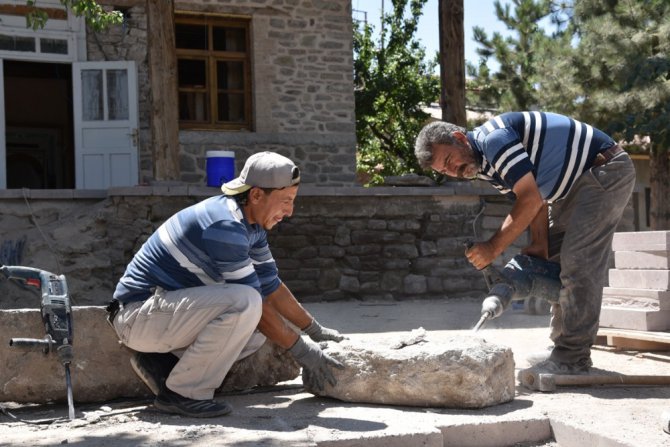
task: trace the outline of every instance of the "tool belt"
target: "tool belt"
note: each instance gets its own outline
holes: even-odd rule
[[[118,300],[114,299],[107,305],[106,310],[108,313],[107,319],[110,324],[114,327],[113,323],[115,318],[119,311],[123,308],[123,304]]]
[[[596,155],[595,159],[593,160],[592,167],[598,167],[603,165],[607,163],[614,158],[620,154],[625,152],[623,148],[617,144],[607,149]]]

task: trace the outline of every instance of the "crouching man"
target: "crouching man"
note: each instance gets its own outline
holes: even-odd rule
[[[316,341],[330,340],[339,341],[343,338],[336,330],[324,328],[304,309],[281,281],[267,242],[266,232],[292,213],[300,181],[300,169],[289,159],[273,152],[261,152],[249,157],[239,177],[222,186],[223,195],[212,197],[176,213],[158,228],[135,255],[118,284],[109,308],[109,319],[123,344],[138,352],[131,360],[132,368],[156,395],[154,404],[159,410],[194,417],[213,417],[227,414],[232,410],[227,403],[212,398],[235,361],[250,355],[262,346],[266,337],[287,350],[318,384],[336,383],[331,368],[343,368],[342,364],[325,354],[316,343],[306,341],[285,322],[284,317]]]

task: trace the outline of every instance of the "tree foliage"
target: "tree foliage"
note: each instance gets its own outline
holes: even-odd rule
[[[356,23],[354,38],[354,67],[356,119],[358,154],[357,169],[368,176],[370,185],[382,183],[383,176],[422,172],[413,153],[414,140],[429,116],[421,108],[439,98],[439,79],[433,74],[437,59],[425,61],[425,51],[415,36],[419,19],[425,0],[392,0],[392,11],[381,18],[383,26],[377,42],[373,36],[374,30],[369,24]]]
[[[637,134],[650,135],[654,146],[668,148],[670,143],[670,3],[666,0],[607,0],[577,0],[574,4],[574,21],[579,43],[571,61],[575,68],[571,81],[580,85],[584,92],[584,113],[603,128],[630,141]]]
[[[87,24],[95,31],[103,30],[112,25],[121,24],[124,19],[120,11],[107,11],[94,0],[60,0],[60,2],[65,8],[70,10],[77,16],[85,18]],[[38,0],[26,0],[27,7],[33,8],[26,14],[26,19],[27,27],[37,30],[43,28],[48,20],[48,16],[46,12],[38,8]]]
[[[551,14],[551,0],[513,0],[512,5],[508,3],[503,5],[500,0],[496,0],[494,4],[496,16],[515,35],[506,37],[495,31],[490,37],[482,27],[473,27],[473,39],[480,45],[476,52],[481,58],[478,66],[469,63],[467,69],[470,78],[468,85],[468,103],[476,108],[495,111],[526,110],[534,108],[541,102],[534,84],[536,80],[536,69],[538,49],[544,46],[549,38],[538,23]],[[487,63],[493,57],[500,65],[499,70],[493,74]]]

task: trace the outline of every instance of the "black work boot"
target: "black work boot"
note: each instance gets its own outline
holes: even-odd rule
[[[137,352],[131,357],[130,361],[132,368],[139,377],[155,395],[158,395],[163,388],[167,378],[179,359],[179,358],[171,353],[151,353]]]
[[[199,418],[206,418],[228,415],[232,410],[231,406],[223,401],[216,401],[213,399],[198,400],[185,397],[171,390],[164,384],[154,401],[154,406],[159,410],[164,412]]]

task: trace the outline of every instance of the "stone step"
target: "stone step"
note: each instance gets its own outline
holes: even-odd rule
[[[612,245],[612,251],[665,251],[670,250],[670,231],[644,231],[642,232],[619,232],[614,234]]]
[[[76,306],[72,308],[73,314],[73,359],[70,367],[75,405],[80,402],[100,402],[123,397],[148,397],[152,394],[136,375],[129,364],[132,351],[120,345],[116,334],[107,321],[104,308],[95,306]],[[45,355],[39,350],[27,351],[9,346],[10,338],[33,338],[42,339],[45,335],[39,309],[16,309],[0,311],[0,333],[6,338],[0,342],[0,402],[41,403],[66,400],[66,385],[64,368],[55,353]],[[253,355],[235,363],[221,389],[245,389],[258,385],[269,385],[296,378],[299,374],[300,369],[291,356],[270,342],[266,342],[264,346]]]
[[[670,329],[670,310],[656,311],[651,311],[644,309],[638,309],[604,306],[601,308],[600,321],[600,327],[609,328],[615,328],[646,331],[664,331]]]
[[[630,307],[648,308],[658,310],[670,310],[670,290],[655,290],[649,289],[627,288],[603,287],[603,305]]]
[[[670,251],[617,251],[614,253],[615,267],[619,269],[670,269]]]
[[[670,290],[670,270],[631,270],[609,269],[609,286],[616,288],[651,289],[660,290]]]

